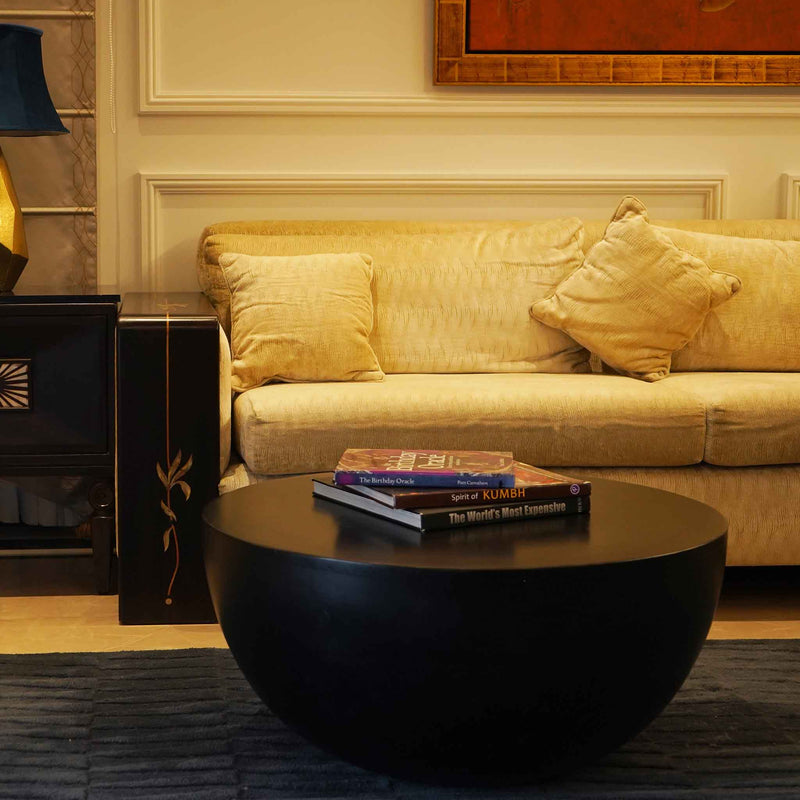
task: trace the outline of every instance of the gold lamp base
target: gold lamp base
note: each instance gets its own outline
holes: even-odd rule
[[[7,164],[0,148],[0,292],[8,292],[13,289],[28,261],[28,251],[21,211]]]

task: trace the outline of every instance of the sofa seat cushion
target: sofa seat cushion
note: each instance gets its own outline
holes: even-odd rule
[[[704,462],[720,466],[744,466],[800,463],[800,373],[730,372],[698,372],[694,373],[675,373],[663,381],[684,394],[693,394],[706,408],[707,427],[705,441]]]
[[[622,466],[678,466],[701,462],[704,450],[705,410],[697,395],[669,382],[647,383],[619,375],[502,373],[484,374],[388,374],[381,383],[277,384],[252,389],[238,396],[234,404],[234,442],[251,471],[264,475],[331,470],[346,447],[390,447],[511,450],[519,460],[541,465]]]

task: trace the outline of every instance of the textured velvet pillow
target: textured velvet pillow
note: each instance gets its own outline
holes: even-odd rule
[[[742,286],[739,278],[727,273],[713,271],[700,259],[677,247],[665,233],[649,223],[645,207],[634,197],[625,197],[616,211],[601,240],[588,253],[583,264],[560,283],[552,295],[531,305],[530,313],[535,319],[564,331],[619,372],[649,381],[658,380],[669,375],[672,353],[681,348],[694,336],[710,309],[731,297]]]
[[[232,388],[239,392],[273,381],[363,381],[382,380],[384,375],[368,341],[374,319],[371,293],[372,259],[367,255],[354,253],[295,256],[251,256],[224,252],[218,259],[231,293]]]

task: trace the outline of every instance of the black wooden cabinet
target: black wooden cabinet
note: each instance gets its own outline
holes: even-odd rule
[[[88,476],[88,498],[94,510],[91,520],[91,540],[98,591],[104,593],[113,590],[114,482],[115,427],[114,422],[115,384],[114,378],[115,334],[119,295],[112,291],[88,292],[43,288],[0,294],[0,476],[11,478],[50,478],[56,476]],[[15,542],[31,549],[52,547],[56,539],[45,528],[5,532],[0,547]],[[82,543],[62,536],[57,539],[59,548]]]
[[[137,624],[209,622],[215,619],[206,581],[201,542],[201,511],[207,501],[216,496],[219,470],[219,334],[217,317],[205,297],[199,293],[126,293],[120,312],[118,334],[118,525],[120,622]]]

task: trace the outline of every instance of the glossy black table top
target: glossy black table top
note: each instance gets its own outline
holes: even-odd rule
[[[227,494],[210,502],[202,515],[211,528],[239,540],[268,549],[342,562],[450,570],[505,570],[585,566],[649,559],[696,549],[726,535],[727,521],[720,513],[703,503],[669,492],[616,481],[594,479],[590,514],[585,514],[464,527],[422,534],[408,527],[312,495],[310,475],[265,481]]]

